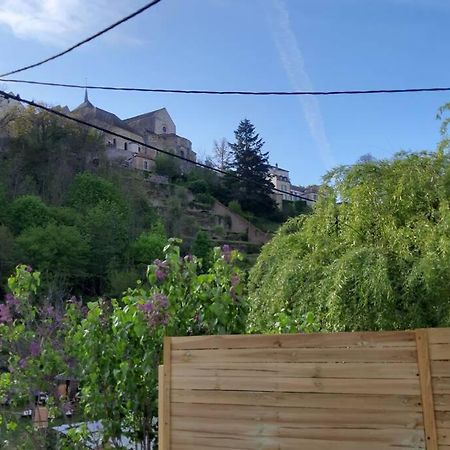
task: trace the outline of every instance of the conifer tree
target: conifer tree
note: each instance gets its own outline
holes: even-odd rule
[[[240,179],[237,183],[237,199],[244,210],[252,212],[259,215],[273,212],[276,208],[275,203],[271,196],[272,190],[272,184],[269,177],[269,171],[268,152],[264,153],[262,149],[265,143],[255,131],[255,126],[247,119],[243,119],[235,132],[235,143],[228,143],[233,153],[234,160],[232,165],[234,172]]]

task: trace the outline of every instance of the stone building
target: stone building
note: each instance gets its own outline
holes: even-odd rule
[[[269,176],[275,188],[286,191],[286,193],[273,192],[273,197],[280,209],[283,207],[283,201],[293,201],[304,200],[308,206],[312,206],[316,201],[318,196],[319,186],[314,185],[305,187],[293,185],[290,180],[289,170],[280,168],[277,163],[275,166],[269,166]],[[298,197],[298,196],[304,197],[302,199]]]
[[[178,155],[191,161],[196,162],[196,154],[192,149],[192,143],[187,139],[176,134],[176,125],[165,108],[122,120],[114,114],[95,106],[90,102],[86,90],[84,102],[74,109],[70,114],[124,136],[121,138],[105,134],[106,144],[106,155],[109,160],[133,168],[146,171],[152,171],[158,151],[136,143],[132,140],[147,144]],[[183,171],[189,170],[191,163],[178,160]]]

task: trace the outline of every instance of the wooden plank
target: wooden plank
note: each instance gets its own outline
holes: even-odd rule
[[[424,421],[424,425],[426,440],[426,446],[427,450],[438,450],[438,438],[436,428],[434,403],[433,398],[432,382],[430,364],[430,359],[427,329],[422,329],[420,330],[416,330],[417,354],[422,401]]]
[[[367,395],[345,394],[303,393],[265,392],[235,391],[221,391],[199,390],[194,391],[173,389],[172,394],[172,403],[200,404],[239,405],[250,405],[278,407],[278,406],[310,408],[339,408],[343,410],[348,409],[395,411],[422,411],[421,396],[395,395]],[[450,403],[450,395],[449,398],[439,398],[439,404],[441,408],[446,408]]]
[[[431,371],[432,377],[450,377],[450,361],[431,361]]]
[[[431,328],[429,329],[428,330],[428,338],[429,344],[433,344],[450,343],[450,328]]]
[[[191,432],[203,434],[207,429],[207,433],[217,433],[225,435],[254,437],[259,436],[265,436],[283,438],[295,438],[301,440],[328,441],[357,441],[363,443],[378,442],[393,445],[413,446],[423,444],[424,440],[423,430],[391,428],[377,429],[351,429],[329,428],[314,429],[308,428],[295,428],[276,421],[272,422],[268,421],[237,420],[230,418],[226,421],[214,418],[204,418],[200,421],[196,418],[174,416],[172,420],[174,435],[184,436],[184,432]]]
[[[450,395],[446,394],[434,394],[434,399],[433,397],[435,411],[450,411]]]
[[[174,436],[174,441],[177,450],[257,450],[335,450],[421,450],[425,448],[423,444],[418,444],[413,447],[407,447],[400,445],[386,445],[385,443],[373,442],[315,440],[284,438],[283,439],[267,436],[256,436],[251,438],[244,436],[235,436],[216,433],[201,433],[183,432],[183,434]]]
[[[164,424],[163,445],[162,450],[171,450],[171,432],[172,434],[171,425],[171,374],[172,359],[171,342],[171,337],[164,337],[164,348],[163,352],[164,364],[164,387],[163,400],[164,406],[163,417]]]
[[[438,344],[432,344],[428,347],[430,347],[429,354],[430,352],[430,359],[433,360],[450,360],[450,343],[442,343]]]
[[[450,429],[450,411],[436,411],[435,414],[437,428],[446,428]]]
[[[423,427],[423,417],[421,411],[398,411],[351,409],[327,408],[282,407],[264,406],[236,405],[197,404],[172,403],[172,417],[181,416],[196,418],[201,422],[203,418],[216,418],[226,421],[230,418],[238,420],[252,420],[260,423],[264,421],[278,421],[291,427],[300,428],[360,428],[364,429],[397,428],[415,429]],[[442,424],[450,423],[442,419]]]
[[[449,377],[443,378],[445,377],[433,377],[432,380],[432,386],[434,395],[439,394],[450,394],[450,379]]]
[[[231,390],[240,391],[281,392],[315,392],[340,394],[344,393],[363,394],[385,394],[420,395],[420,389],[419,380],[415,378],[411,379],[346,379],[324,378],[282,378],[262,377],[258,378],[242,377],[230,377],[226,376],[216,377],[200,377],[172,376],[172,383],[173,389],[198,390],[216,390],[227,391]]]
[[[375,362],[363,363],[251,363],[247,362],[239,363],[224,363],[218,362],[214,364],[190,364],[184,363],[172,365],[172,376],[201,377],[214,377],[218,376],[259,378],[264,377],[272,377],[283,378],[288,377],[311,378],[331,378],[364,379],[402,379],[419,378],[417,363],[379,363]]]
[[[280,335],[238,335],[204,336],[175,337],[172,342],[173,350],[218,349],[260,348],[322,348],[327,347],[331,348],[338,347],[374,347],[378,348],[389,347],[415,347],[415,337],[414,332],[396,331],[390,331],[388,332],[353,332],[331,333],[294,334]]]
[[[390,348],[383,349],[377,348],[312,348],[292,349],[280,348],[278,349],[266,348],[258,349],[228,349],[206,350],[174,350],[172,353],[173,363],[179,364],[184,362],[193,363],[212,363],[219,362],[223,363],[242,362],[253,362],[257,363],[266,362],[340,362],[414,362],[418,359],[416,349]]]
[[[439,445],[440,445],[439,449],[443,448],[442,447],[442,445],[450,445],[450,428],[438,428],[438,433]]]
[[[164,439],[164,434],[165,432],[164,427],[165,423],[164,419],[164,413],[167,406],[164,402],[165,393],[164,378],[164,366],[159,364],[158,369],[158,447],[162,450],[166,450]]]

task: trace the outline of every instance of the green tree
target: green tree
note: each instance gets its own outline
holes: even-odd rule
[[[163,257],[163,249],[167,241],[167,238],[163,224],[161,222],[157,222],[149,232],[144,232],[131,244],[130,249],[131,257],[135,265],[147,265],[153,262],[155,259]]]
[[[102,201],[95,206],[86,211],[79,226],[83,236],[88,243],[90,248],[89,257],[89,271],[94,280],[93,289],[99,294],[105,287],[108,272],[119,268],[123,263],[129,243],[129,236],[127,226],[127,218],[125,212],[115,203],[111,203],[106,201]]]
[[[74,282],[87,276],[87,265],[89,258],[89,246],[82,236],[78,228],[73,226],[59,225],[51,223],[45,226],[29,228],[22,233],[17,239],[18,244],[22,250],[26,261],[41,272],[44,277],[53,277],[57,276],[61,280]]]
[[[169,179],[173,180],[177,178],[181,175],[181,172],[179,160],[174,157],[164,154],[157,154],[155,161],[155,171],[158,175],[167,176]]]
[[[67,203],[68,205],[81,211],[85,211],[90,208],[96,206],[102,202],[106,202],[115,204],[125,209],[125,201],[119,189],[110,181],[104,178],[86,172],[77,175],[70,187],[68,194]]]
[[[213,245],[210,238],[207,232],[201,230],[197,232],[197,233],[191,247],[192,253],[198,257],[201,261],[202,265],[205,269],[209,269],[212,258]]]
[[[273,187],[269,178],[269,172],[268,153],[262,153],[264,142],[255,131],[255,126],[247,119],[243,119],[235,132],[235,143],[228,143],[233,153],[234,163],[233,161],[234,174],[239,177],[239,182],[233,181],[236,185],[236,198],[244,209],[259,215],[266,215],[276,209],[275,203],[271,196],[272,188]]]
[[[8,225],[14,233],[18,234],[27,228],[39,226],[45,226],[50,220],[50,214],[48,208],[39,197],[32,195],[26,195],[15,198],[11,205],[8,212]]]
[[[402,329],[447,325],[450,317],[450,238],[449,231],[450,221],[449,158],[440,150],[436,153],[399,154],[393,160],[369,161],[335,169],[326,176],[321,196],[312,214],[292,219],[281,228],[272,241],[265,246],[250,275],[250,329],[256,331],[278,331],[281,323],[299,324],[306,313],[312,313],[322,329],[330,331],[343,330],[365,330]]]

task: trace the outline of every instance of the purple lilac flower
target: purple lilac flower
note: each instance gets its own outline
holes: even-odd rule
[[[24,369],[26,368],[27,364],[27,359],[25,358],[23,358],[19,360],[19,368]]]
[[[231,277],[231,284],[234,288],[235,287],[240,283],[240,278],[237,274],[233,274]]]
[[[20,302],[19,301],[13,294],[9,293],[8,292],[5,296],[5,302],[8,306],[12,307],[16,307],[19,306]]]
[[[29,351],[32,357],[36,357],[40,356],[41,352],[41,346],[39,342],[37,341],[33,341],[30,343],[29,350]]]
[[[0,323],[7,323],[12,321],[12,317],[10,309],[8,305],[4,304],[0,304]]]
[[[229,263],[231,260],[231,248],[229,245],[225,244],[222,248],[222,258],[223,258],[225,262]]]
[[[162,261],[158,259],[157,258],[154,262],[155,266],[156,264],[156,269],[155,273],[157,281],[159,282],[163,282],[167,277],[169,270],[169,268],[166,262],[167,261]]]
[[[189,254],[185,256],[184,259],[185,262],[193,262],[194,258],[192,254]]]
[[[26,270],[26,271],[31,273],[32,271],[33,270],[31,265],[27,265]]]
[[[168,300],[165,294],[157,293],[152,296],[151,300],[145,303],[138,306],[138,307],[144,314],[150,326],[167,325],[168,321],[168,315],[167,311],[168,305]]]

